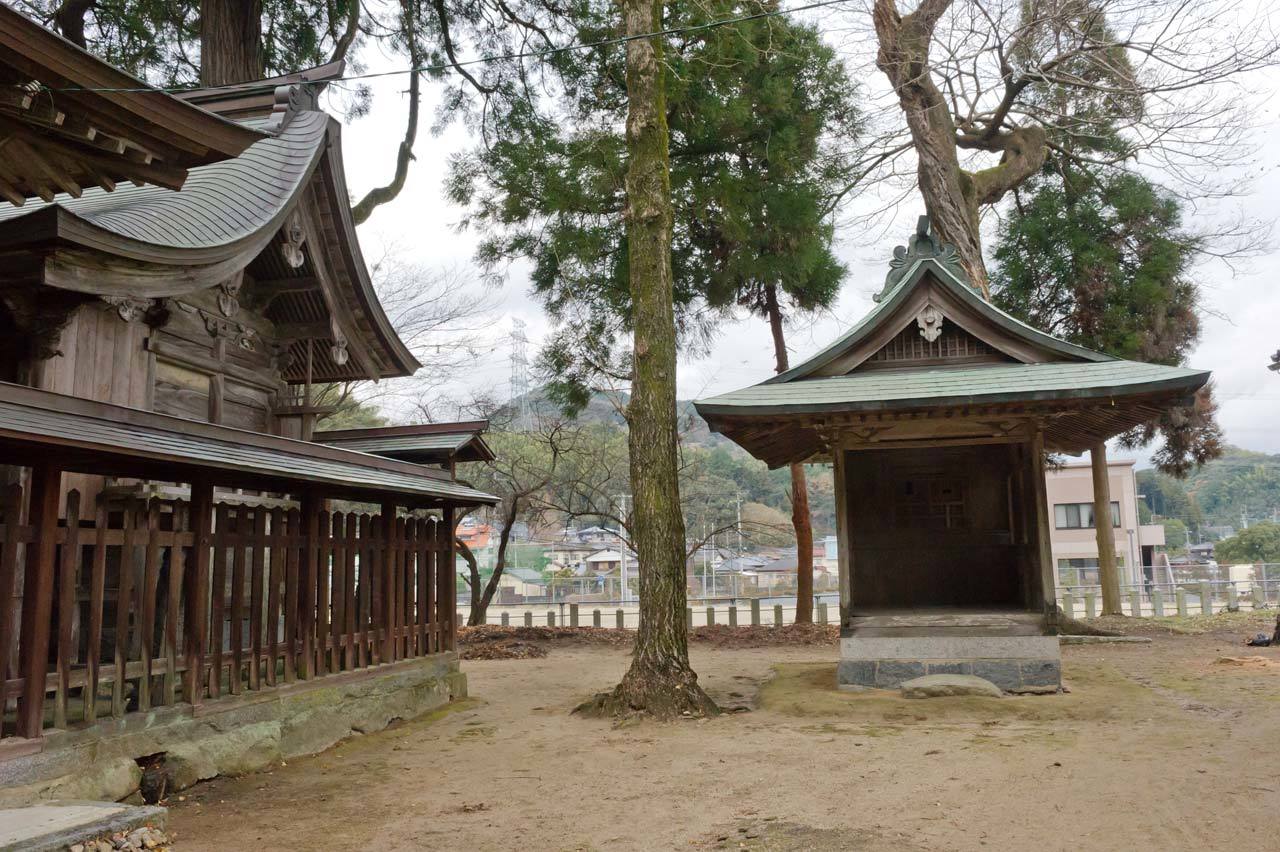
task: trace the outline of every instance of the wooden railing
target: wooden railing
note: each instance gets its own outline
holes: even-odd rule
[[[326,511],[315,502],[291,509],[217,503],[203,513],[189,502],[133,499],[83,512],[78,491],[69,492],[54,531],[53,583],[40,582],[41,545],[36,526],[17,522],[22,515],[23,490],[12,484],[0,496],[0,706],[4,711],[0,739],[39,736],[45,728],[68,728],[182,701],[196,703],[454,649],[454,578],[448,516],[400,517]],[[32,672],[44,680],[42,691],[28,688]],[[31,598],[49,587],[47,603]]]

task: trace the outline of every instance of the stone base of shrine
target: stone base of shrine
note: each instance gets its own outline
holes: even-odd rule
[[[1051,692],[1061,687],[1061,663],[1058,636],[950,636],[874,637],[847,636],[841,639],[841,657],[837,672],[837,685],[842,688],[897,688],[905,681],[931,674],[965,674],[984,678],[1007,692]]]
[[[163,785],[164,795],[218,775],[257,771],[293,757],[320,752],[353,735],[379,731],[395,720],[412,720],[467,697],[467,683],[455,652],[445,653],[207,700],[198,706],[178,704],[101,720],[82,729],[50,730],[39,740],[6,740],[0,750],[0,807],[12,807],[56,799],[137,800],[148,786]]]

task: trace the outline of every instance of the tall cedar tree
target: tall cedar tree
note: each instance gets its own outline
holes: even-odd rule
[[[777,18],[673,36],[666,81],[673,205],[673,276],[678,319],[687,345],[705,342],[717,318],[741,308],[767,321],[777,371],[788,369],[785,324],[790,313],[821,310],[833,304],[846,270],[832,254],[833,226],[827,214],[831,197],[850,180],[860,121],[854,90],[841,65],[813,28]],[[625,204],[622,126],[626,104],[622,50],[555,58],[568,106],[556,115],[541,115],[525,102],[512,103],[495,121],[496,141],[454,162],[449,189],[454,200],[471,208],[470,223],[486,232],[479,259],[495,269],[514,257],[532,257],[534,290],[563,326],[543,354],[543,365],[561,399],[583,405],[598,374],[626,376],[628,353],[613,345],[631,322],[627,234],[620,215]],[[791,465],[792,518],[799,558],[798,621],[812,620],[812,531],[804,466]],[[771,8],[766,3],[721,0],[673,10],[667,28],[690,26]],[[579,17],[578,41],[593,42],[611,34],[611,8],[597,3]]]
[[[629,454],[634,502],[634,538],[639,566],[640,620],[630,667],[613,692],[600,695],[581,709],[611,716],[640,712],[663,718],[713,714],[719,710],[701,688],[689,663],[685,613],[685,532],[679,497],[676,407],[676,365],[677,347],[671,263],[672,214],[662,37],[629,40],[626,47],[627,122],[626,216],[633,333],[633,377],[627,413]],[[662,4],[656,0],[622,0],[624,33],[634,37],[662,29]]]

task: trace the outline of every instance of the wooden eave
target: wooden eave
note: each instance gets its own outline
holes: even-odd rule
[[[6,151],[7,160],[0,172],[0,194],[15,205],[35,196],[49,200],[57,191],[77,195],[84,187],[97,186],[109,191],[120,180],[144,181],[173,189],[181,188],[189,169],[237,156],[266,134],[227,120],[163,92],[107,64],[7,6],[0,4],[0,138],[17,141],[19,152]]]
[[[376,427],[342,430],[321,430],[314,433],[311,440],[327,444],[424,464],[440,464],[482,461],[492,461],[497,457],[482,437],[488,426],[488,420],[473,421],[421,424],[405,426]]]
[[[79,472],[143,477],[167,481],[189,481],[194,475],[228,487],[244,487],[296,493],[307,490],[326,496],[380,502],[389,499],[406,506],[463,506],[495,503],[496,498],[453,480],[447,473],[393,459],[63,395],[0,382],[0,460],[10,464],[28,464],[33,453],[56,452],[63,469]]]
[[[718,411],[700,404],[699,409],[712,431],[721,433],[773,468],[797,462],[824,460],[835,446],[882,448],[918,446],[922,443],[976,443],[1026,440],[1032,431],[1043,431],[1047,450],[1074,455],[1127,430],[1156,419],[1171,406],[1188,404],[1209,375],[1203,372],[1192,382],[1173,383],[1153,382],[1112,395],[1085,389],[1065,394],[1007,395],[1001,397],[936,399],[856,407],[829,407],[820,411]]]
[[[332,62],[288,74],[227,87],[193,89],[175,93],[175,97],[218,115],[239,119],[268,115],[276,106],[276,90],[282,86],[308,85],[314,94],[319,94],[331,82],[341,79],[345,70],[345,59]]]

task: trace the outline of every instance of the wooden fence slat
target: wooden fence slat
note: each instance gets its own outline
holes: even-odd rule
[[[221,694],[221,685],[224,662],[224,625],[226,614],[226,576],[227,560],[230,555],[228,541],[228,504],[219,502],[215,507],[215,518],[213,534],[210,621],[211,626],[209,692],[211,698],[218,698]]]
[[[404,553],[405,575],[404,582],[406,606],[405,629],[406,657],[416,657],[420,655],[418,639],[417,608],[417,595],[418,585],[416,577],[417,565],[417,535],[418,519],[411,517],[405,523]]]
[[[299,675],[305,679],[314,678],[316,665],[315,645],[318,599],[320,515],[321,501],[309,494],[304,500],[301,516],[303,540],[299,549],[299,569],[298,573],[300,657]]]
[[[281,507],[272,508],[269,539],[270,563],[267,621],[268,657],[266,672],[267,685],[275,685],[277,681],[277,667],[280,656],[279,637],[281,595],[281,583],[285,575],[285,519]]]
[[[374,568],[373,524],[369,515],[361,514],[359,523],[360,543],[360,586],[359,590],[360,608],[358,647],[358,664],[362,668],[373,663],[373,657],[371,649],[370,632],[373,616],[374,585],[377,572]]]
[[[346,639],[344,654],[345,669],[350,670],[356,667],[356,649],[355,638],[358,609],[355,591],[355,576],[357,561],[356,547],[358,521],[355,513],[348,513],[346,517],[346,543],[344,555],[344,614],[343,629]]]
[[[229,691],[234,695],[241,693],[241,681],[244,663],[244,632],[245,624],[244,601],[244,592],[246,568],[246,547],[248,546],[250,533],[248,513],[249,507],[242,505],[237,508],[234,529],[236,535],[233,556],[230,630],[231,652],[232,661],[229,682]]]
[[[130,611],[133,598],[133,561],[135,553],[136,500],[125,500],[122,511],[123,542],[121,547],[117,581],[115,635],[114,670],[117,674],[112,683],[112,716],[119,717],[125,713],[125,690],[127,678],[119,673],[125,672],[130,655]]]
[[[299,602],[299,547],[296,541],[300,538],[301,524],[300,512],[294,507],[287,512],[287,528],[289,539],[286,540],[285,553],[285,571],[284,598],[285,628],[284,634],[285,648],[285,663],[284,674],[286,683],[295,682],[297,674],[297,653]]]
[[[441,649],[439,627],[438,604],[437,600],[438,586],[437,556],[440,526],[437,520],[433,517],[431,524],[431,542],[426,552],[427,560],[427,594],[426,617],[429,621],[428,635],[429,649],[431,653],[438,653]]]
[[[366,638],[369,643],[369,657],[366,664],[373,665],[381,660],[381,653],[379,649],[378,632],[383,622],[383,594],[381,594],[381,565],[378,535],[380,523],[372,516],[366,529],[363,518],[361,518],[361,534],[368,533],[365,542],[365,560],[368,573],[367,580],[369,588],[369,633]],[[361,572],[361,579],[365,579],[365,572]]]
[[[58,616],[57,670],[57,686],[54,704],[54,728],[67,728],[67,710],[70,674],[76,651],[73,645],[73,628],[77,613],[76,583],[80,556],[80,492],[74,489],[67,494],[66,509],[66,520],[58,570],[57,612]]]
[[[427,612],[427,589],[428,573],[426,552],[430,538],[430,523],[425,519],[419,519],[415,526],[413,545],[415,557],[416,602],[415,613],[415,625],[417,648],[417,655],[422,656],[431,653],[427,631],[429,622]]]
[[[186,667],[186,700],[194,705],[202,702],[206,681],[204,676],[210,591],[208,578],[211,540],[212,506],[212,485],[207,481],[196,480],[191,483],[190,526],[192,533],[192,557],[187,564],[188,569],[185,581]]]
[[[316,616],[314,629],[315,643],[315,674],[322,676],[328,673],[328,645],[330,637],[331,609],[330,591],[333,568],[331,562],[333,551],[333,540],[332,519],[329,511],[319,511],[319,528],[317,570]]]
[[[97,703],[105,595],[107,548],[106,540],[109,515],[105,500],[99,498],[95,516],[95,540],[91,565],[91,573],[89,585],[89,622],[86,640],[86,683],[81,693],[84,703],[83,718],[88,723],[95,722],[97,715]]]
[[[250,619],[251,637],[250,642],[251,654],[249,662],[249,689],[256,690],[261,688],[261,676],[264,605],[267,509],[258,506],[253,513],[252,554],[252,582],[250,608],[251,612]]]
[[[171,544],[168,549],[168,579],[162,652],[166,664],[162,687],[164,704],[171,706],[177,702],[178,666],[178,626],[180,602],[183,594],[183,580],[185,576],[185,550],[181,545]],[[188,523],[189,505],[180,501],[174,503],[171,517],[173,530],[179,530]]]
[[[328,666],[330,672],[340,672],[343,668],[343,649],[344,641],[343,632],[346,622],[346,549],[347,545],[345,515],[339,512],[333,512],[331,519],[331,553],[332,567],[330,623],[330,650]]]
[[[10,670],[9,664],[16,656],[14,649],[16,638],[17,613],[16,598],[18,563],[18,549],[21,538],[19,521],[23,502],[23,490],[20,484],[14,483],[4,488],[4,519],[3,540],[0,544],[0,625],[0,709],[7,706],[9,694],[7,684],[12,675],[15,680],[19,672]],[[4,718],[0,712],[0,737],[4,736]]]
[[[146,502],[146,520],[144,546],[144,564],[143,581],[139,586],[139,626],[137,632],[142,670],[137,689],[138,709],[142,711],[149,710],[151,706],[151,683],[153,672],[155,621],[159,576],[159,545],[158,541],[159,501],[154,498]]]
[[[387,645],[387,661],[394,662],[403,657],[401,642],[402,598],[403,594],[401,546],[404,522],[393,513],[385,521],[387,536],[386,550],[387,568],[386,574],[389,588],[387,629],[389,629]]]

